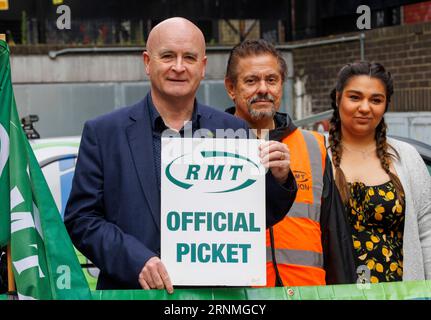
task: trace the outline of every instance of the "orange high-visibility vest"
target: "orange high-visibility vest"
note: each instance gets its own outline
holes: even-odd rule
[[[278,270],[284,286],[325,285],[325,271],[323,267],[323,256],[321,238],[320,218],[321,200],[323,188],[323,176],[325,168],[326,149],[323,136],[316,132],[297,129],[281,142],[287,144],[290,150],[291,169],[297,183],[298,189],[294,204],[283,220],[273,226],[274,247],[273,249]],[[267,259],[267,287],[275,286],[276,278],[269,229],[266,233]]]

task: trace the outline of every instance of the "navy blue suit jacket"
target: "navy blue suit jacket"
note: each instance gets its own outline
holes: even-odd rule
[[[137,104],[114,111],[85,123],[71,192],[65,212],[65,224],[75,246],[101,270],[98,281],[97,289],[128,289],[139,288],[138,275],[148,259],[154,256],[160,256],[160,195],[157,183],[153,155],[152,132],[147,98]],[[296,193],[296,185],[289,190],[278,184],[271,174],[267,174],[266,190],[267,198],[267,225],[272,225],[281,220],[291,207]],[[203,105],[199,105],[201,127],[214,131],[221,128],[239,129],[248,127],[244,121],[228,114]]]

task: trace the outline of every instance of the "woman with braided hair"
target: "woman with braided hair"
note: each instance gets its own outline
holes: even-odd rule
[[[386,137],[387,127],[384,120],[384,115],[388,108],[393,91],[393,82],[390,74],[381,64],[362,61],[345,65],[339,72],[336,86],[331,93],[332,105],[334,110],[329,133],[329,145],[335,176],[335,181],[346,210],[347,220],[350,222],[356,267],[366,273],[368,280],[372,283],[393,281],[431,279],[431,179],[424,163],[416,149],[407,143]]]

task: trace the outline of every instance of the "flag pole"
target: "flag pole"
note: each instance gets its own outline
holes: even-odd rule
[[[8,280],[8,293],[11,294],[15,294],[16,292],[15,281],[13,273],[12,264],[11,247],[10,243],[7,247],[7,260]]]
[[[15,281],[12,268],[12,263],[11,250],[10,243],[7,247],[7,261],[8,281],[8,290],[9,294],[13,294],[16,292]],[[0,33],[0,40],[6,41],[6,35],[2,33]]]

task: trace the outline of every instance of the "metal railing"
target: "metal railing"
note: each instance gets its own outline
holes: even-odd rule
[[[361,33],[360,35],[354,36],[345,36],[333,39],[322,40],[314,41],[309,41],[304,43],[280,45],[276,45],[276,48],[282,51],[290,51],[296,49],[339,43],[355,41],[360,41],[361,60],[364,60],[365,56],[365,34]],[[92,48],[67,48],[56,51],[49,51],[48,55],[51,59],[55,59],[59,56],[68,54],[91,53],[110,53],[133,52],[141,52],[145,50],[145,47],[94,47]],[[210,46],[206,48],[207,52],[216,51],[225,51],[229,52],[232,48],[232,46]]]
[[[329,110],[303,118],[302,119],[294,120],[293,121],[294,124],[299,127],[310,125],[320,121],[329,119],[332,115],[333,114],[333,110]]]

